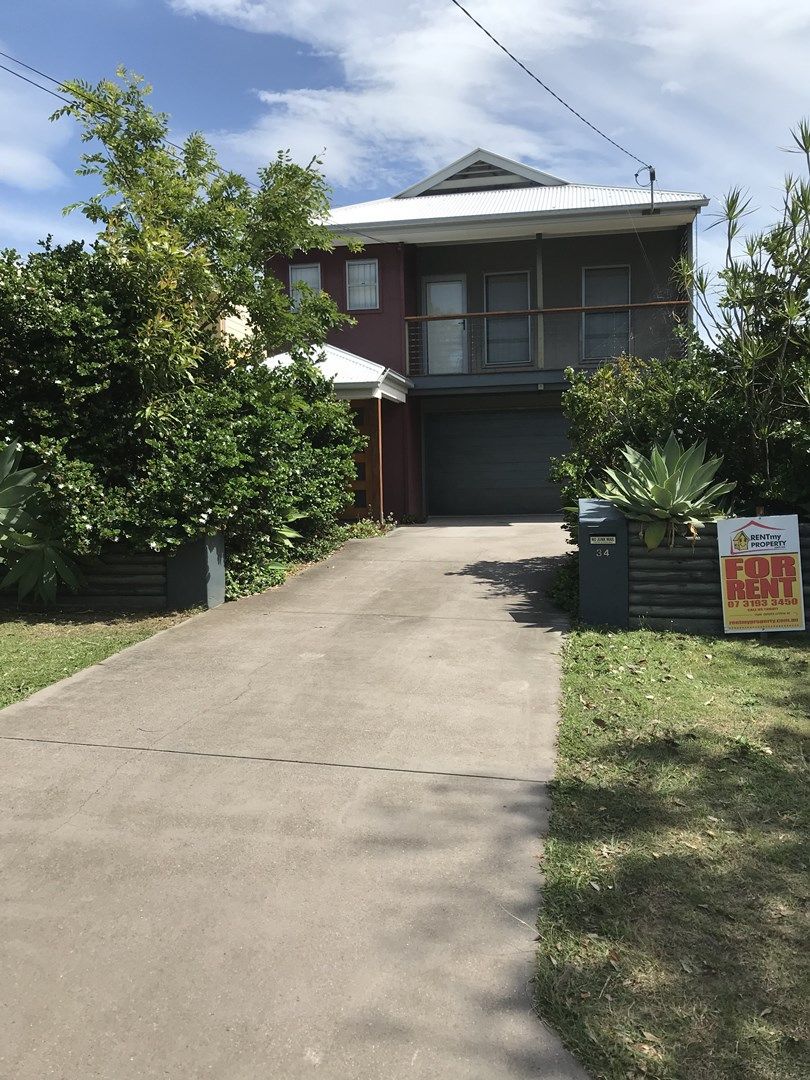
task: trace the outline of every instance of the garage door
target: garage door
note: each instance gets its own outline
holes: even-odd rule
[[[443,413],[429,413],[425,416],[427,501],[430,514],[510,514],[555,513],[561,509],[559,491],[548,479],[549,460],[567,451],[566,421],[558,409]]]

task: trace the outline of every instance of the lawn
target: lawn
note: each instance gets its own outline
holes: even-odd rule
[[[539,924],[536,1006],[595,1077],[626,1080],[794,1080],[807,1077],[806,1036],[807,952],[802,910],[807,899],[806,788],[808,720],[810,713],[810,637],[717,640],[643,631],[624,633],[581,631],[571,634],[565,647],[563,713],[550,835],[544,858],[545,894]]]
[[[0,708],[26,697],[38,690],[149,636],[187,617],[189,613],[142,614],[114,615],[106,618],[98,613],[89,615],[73,614],[28,615],[0,611]]]

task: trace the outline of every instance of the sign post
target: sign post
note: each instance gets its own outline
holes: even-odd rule
[[[794,514],[751,519],[741,518],[717,520],[717,531],[722,593],[724,628],[726,633],[749,633],[805,630],[805,623],[798,518]]]

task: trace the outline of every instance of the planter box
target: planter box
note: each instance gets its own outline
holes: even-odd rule
[[[84,582],[78,591],[60,590],[58,602],[60,607],[77,610],[144,611],[181,610],[194,607],[213,607],[224,602],[225,580],[223,539],[221,534],[191,541],[170,552],[131,552],[114,545],[98,556],[79,561]]]
[[[580,500],[580,619],[588,625],[611,625],[621,628],[667,630],[704,634],[724,634],[716,524],[710,523],[701,528],[696,542],[677,535],[673,548],[663,545],[650,551],[642,544],[637,523],[628,521],[609,504],[596,500]],[[810,524],[799,524],[805,609],[810,611]],[[602,544],[610,536],[617,537],[610,545]]]

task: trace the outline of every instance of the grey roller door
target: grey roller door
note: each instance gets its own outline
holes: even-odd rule
[[[566,421],[558,409],[428,413],[425,418],[426,477],[428,510],[432,514],[507,514],[556,513],[561,509],[559,491],[548,479],[549,459],[567,451]]]

